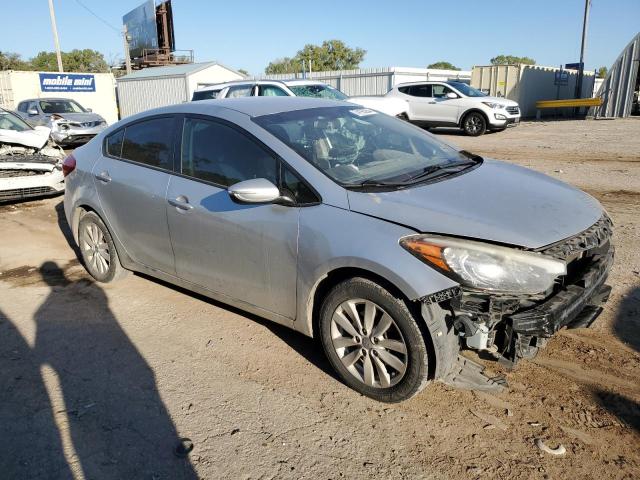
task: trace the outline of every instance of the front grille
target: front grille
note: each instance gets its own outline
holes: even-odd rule
[[[0,170],[0,178],[7,178],[22,177],[40,175],[45,174],[50,172],[43,170],[25,170],[19,169],[21,170]]]
[[[518,106],[508,106],[507,105],[506,110],[509,114],[516,115],[520,114],[520,111]]]
[[[17,199],[54,193],[56,190],[51,187],[29,187],[25,188],[4,190],[0,190],[0,200]]]

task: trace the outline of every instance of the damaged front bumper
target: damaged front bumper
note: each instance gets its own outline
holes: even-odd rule
[[[51,136],[58,145],[66,146],[86,143],[98,134],[104,130],[107,126],[106,122],[85,122],[91,125],[74,122],[54,121],[51,124]]]
[[[65,187],[63,174],[60,161],[40,155],[27,155],[19,156],[15,155],[10,157],[0,157],[0,202],[13,201],[27,198],[53,195],[63,192]]]
[[[559,278],[552,292],[544,296],[511,296],[473,291],[462,288],[456,297],[448,301],[449,307],[454,312],[456,329],[464,337],[468,348],[492,351],[504,365],[512,367],[521,359],[533,358],[546,341],[560,329],[589,327],[603,310],[602,305],[608,300],[611,288],[606,281],[614,259],[614,248],[611,241],[612,227],[610,219],[605,215],[594,225],[580,234],[541,250],[546,255],[564,259],[568,267],[567,275]]]

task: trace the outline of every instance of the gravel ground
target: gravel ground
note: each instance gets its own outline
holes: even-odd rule
[[[617,255],[610,282],[614,288],[611,300],[593,328],[560,332],[534,361],[522,362],[516,370],[508,373],[509,391],[498,395],[460,391],[435,383],[410,401],[394,405],[379,404],[354,392],[335,379],[315,342],[278,326],[166,284],[136,274],[111,285],[93,284],[75,258],[61,210],[61,197],[0,207],[0,471],[4,478],[137,478],[160,479],[201,478],[465,478],[543,479],[548,478],[640,478],[640,217],[640,119],[609,121],[575,121],[527,123],[503,132],[472,139],[451,132],[437,136],[474,152],[531,167],[587,190],[604,204],[615,222]],[[195,446],[186,460],[172,452],[180,437],[189,437]],[[552,447],[563,445],[567,452],[562,457],[541,452],[533,443],[539,437]],[[502,372],[498,366],[487,361],[488,370]]]

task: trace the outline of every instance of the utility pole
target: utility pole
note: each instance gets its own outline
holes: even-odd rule
[[[580,60],[579,66],[578,77],[576,83],[575,98],[581,98],[582,94],[582,87],[584,72],[584,56],[586,45],[586,39],[588,27],[589,16],[591,4],[591,0],[585,0],[585,6],[583,24],[581,46]]]
[[[123,32],[124,52],[125,56],[126,74],[132,73],[131,61],[129,49],[129,40],[130,40],[126,24],[123,27]]]
[[[48,0],[51,20],[54,39],[54,43],[56,52],[58,68],[58,72],[64,72],[63,67],[58,35],[55,16],[54,8],[53,4],[53,0]]]

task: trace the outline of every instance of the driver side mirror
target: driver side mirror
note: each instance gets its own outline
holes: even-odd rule
[[[448,92],[445,97],[448,99],[454,99],[458,98],[458,95],[456,93],[452,92]]]
[[[292,199],[287,196],[282,196],[279,189],[273,183],[266,179],[260,178],[242,181],[228,187],[228,194],[233,200],[239,203],[256,204],[279,203],[285,205],[289,205],[294,203]]]
[[[27,110],[27,114],[31,116],[35,116],[39,114],[38,113],[37,109],[31,108]]]

